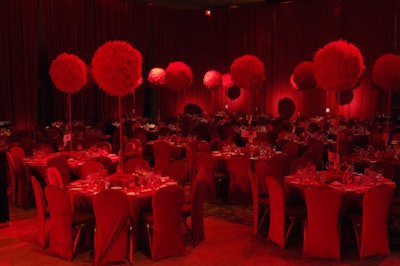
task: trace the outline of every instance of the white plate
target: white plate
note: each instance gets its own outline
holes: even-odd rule
[[[114,186],[109,189],[117,190],[121,190],[123,188],[120,186]]]
[[[136,196],[139,194],[136,192],[130,192],[126,193],[128,196]]]
[[[83,189],[80,187],[72,187],[74,188],[70,188],[70,190],[75,191],[79,191]]]

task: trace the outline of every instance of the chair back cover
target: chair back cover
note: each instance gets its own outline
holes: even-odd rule
[[[341,203],[341,194],[337,191],[327,186],[318,186],[304,190],[307,209],[307,217],[304,230],[303,249],[303,257],[314,257],[335,259],[339,262],[341,257],[340,245],[339,215]]]
[[[8,151],[7,150],[6,155],[8,167],[8,172],[10,180],[11,192],[11,197],[12,203],[16,203],[17,201],[17,194],[16,173],[14,161],[12,154]]]
[[[72,226],[73,222],[71,209],[70,200],[69,196],[66,191],[61,188],[54,186],[49,186],[49,185],[45,187],[45,196],[47,200],[48,204],[49,211],[51,219],[50,222],[50,231],[49,248],[51,252],[60,256],[68,260],[72,260],[73,253]]]
[[[275,177],[270,175],[266,177],[266,178],[270,201],[270,217],[269,221],[270,221],[268,233],[268,239],[276,244],[283,249],[285,245],[285,202],[283,186],[281,182]]]
[[[204,197],[207,202],[215,202],[216,200],[216,186],[215,181],[213,177],[214,173],[214,162],[210,154],[211,153],[203,152],[199,152],[201,151],[197,152],[195,157],[197,170],[198,172],[203,171],[203,177],[205,181],[205,188]]]
[[[181,213],[184,201],[184,192],[183,188],[177,185],[170,185],[168,186],[162,187],[157,190],[152,200],[153,218],[154,222],[153,226],[152,247],[152,259],[155,260],[161,259],[166,257],[186,255],[182,230],[181,226],[182,222],[182,218]]]
[[[201,141],[200,143],[199,141],[198,147],[198,151],[200,151],[210,153],[211,151],[211,147],[210,143],[209,143],[205,141]]]
[[[266,182],[266,176],[270,174],[271,172],[270,167],[266,162],[261,160],[258,160],[253,164],[254,174],[257,179],[259,192],[260,196],[262,194],[268,194]]]
[[[10,148],[10,152],[13,156],[17,156],[22,159],[25,158],[25,154],[26,156],[24,149],[20,146],[13,146],[11,147]]]
[[[92,161],[97,161],[101,163],[106,171],[107,169],[108,174],[115,172],[115,170],[116,166],[109,157],[105,156],[98,156],[93,158],[92,157]]]
[[[49,239],[49,233],[47,209],[45,197],[42,188],[39,183],[35,176],[31,176],[31,181],[33,188],[35,199],[37,216],[38,220],[38,228],[37,233],[38,231],[37,239],[39,243],[39,245],[43,248],[47,247]]]
[[[71,169],[66,159],[62,157],[52,157],[47,160],[46,165],[48,167],[56,167],[61,176],[63,181],[64,187],[65,187],[70,183],[71,177]]]
[[[191,226],[193,245],[195,246],[205,239],[204,229],[203,212],[203,207],[205,192],[206,185],[205,174],[203,170],[200,170],[195,179],[192,191],[191,206]]]
[[[227,164],[228,171],[229,175],[229,180],[228,203],[231,204],[241,204],[245,205],[250,203],[251,199],[251,194],[248,174],[248,170],[251,169],[251,161],[249,157],[245,155],[233,155],[228,159]]]
[[[12,155],[15,168],[15,174],[17,190],[17,204],[20,206],[29,207],[29,200],[31,191],[30,182],[30,177],[28,176],[26,167],[23,162],[22,158],[16,155]]]
[[[93,206],[96,222],[96,231],[94,249],[94,265],[104,265],[111,262],[124,261],[128,256],[128,248],[129,238],[128,234],[129,216],[129,201],[127,195],[121,191],[113,190],[104,190],[96,195],[93,200]]]
[[[248,173],[250,181],[252,196],[253,217],[253,234],[257,236],[258,230],[259,210],[260,200],[259,185],[257,177],[256,177],[253,173],[249,168]]]
[[[290,158],[287,154],[281,153],[277,154],[276,154],[270,158],[267,162],[269,166],[270,171],[269,175],[271,175],[275,177],[283,184],[284,176],[288,174],[289,173],[290,165]]]
[[[123,173],[127,174],[128,173],[134,173],[137,168],[139,168],[145,170],[149,170],[151,169],[149,163],[149,162],[142,158],[134,158],[126,161],[123,165]]]
[[[189,173],[188,163],[186,161],[180,160],[175,160],[169,164],[166,170],[166,175],[178,182],[179,185],[183,187],[186,180],[187,180]]]
[[[191,182],[194,179],[196,170],[195,165],[195,155],[192,149],[188,146],[186,146],[186,159],[188,163],[189,171],[189,178]]]
[[[360,244],[360,258],[362,259],[376,254],[390,256],[390,250],[388,236],[388,217],[393,195],[393,187],[384,184],[372,188],[364,194],[363,203],[362,224]]]
[[[57,169],[58,168],[52,167],[50,167],[46,169],[45,173],[46,179],[46,183],[51,186],[56,186],[61,188],[65,188],[64,187],[61,175],[60,174]]]
[[[162,174],[165,174],[166,168],[168,167],[172,153],[172,149],[170,144],[167,142],[163,140],[158,140],[153,143],[154,163],[154,169],[157,170],[161,171]]]
[[[94,175],[98,175],[98,176],[102,175],[103,170],[105,170],[105,169],[102,163],[98,161],[94,160],[89,160],[82,165],[80,172],[80,178],[83,179],[87,178],[87,176]]]

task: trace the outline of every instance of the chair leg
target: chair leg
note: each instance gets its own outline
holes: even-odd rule
[[[80,236],[82,229],[85,226],[82,224],[76,227],[77,231],[75,236],[74,241],[72,252],[72,256],[71,261],[72,261],[75,255],[77,245],[80,238]]]
[[[290,219],[290,223],[285,235],[284,245],[283,248],[284,248],[287,242],[288,237],[291,231],[295,221],[295,219],[291,218]]]
[[[149,245],[151,255],[153,254],[152,249],[152,240],[151,231],[151,227],[150,225],[146,223],[147,232]]]
[[[258,224],[257,229],[256,235],[258,234],[260,230],[262,225],[264,222],[266,216],[269,211],[269,210],[267,207],[264,211],[264,212]]]
[[[129,226],[129,264],[132,265],[133,265],[133,244],[134,246],[133,239],[133,227],[130,223]]]

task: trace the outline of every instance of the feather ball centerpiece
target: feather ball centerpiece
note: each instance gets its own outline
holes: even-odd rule
[[[265,71],[264,64],[256,56],[250,55],[244,55],[234,60],[230,67],[230,72],[232,79],[235,84],[241,88],[251,90],[257,89],[261,87],[265,79]]]
[[[157,86],[164,86],[166,83],[165,79],[166,73],[164,69],[162,68],[152,68],[149,73],[148,76],[147,81],[151,84]]]
[[[303,61],[296,66],[293,72],[291,79],[295,85],[294,87],[299,90],[304,90],[314,88],[318,85],[317,84],[314,74],[314,63],[309,61]]]
[[[177,62],[171,62],[167,67],[165,71],[166,73],[165,78],[166,86],[171,89],[177,91],[181,91],[189,88],[191,85],[193,81],[193,74],[191,68],[183,62],[179,61],[175,61]]]
[[[222,75],[221,79],[222,83],[221,81],[221,87],[225,89],[227,89],[233,86],[234,86],[234,84],[232,80],[231,75],[228,73],[226,73]]]
[[[139,86],[142,82],[142,54],[128,43],[123,41],[110,41],[112,42],[107,42],[98,48],[92,59],[92,69],[93,77],[100,87],[102,89],[111,95],[123,96],[131,92]]]
[[[377,58],[373,66],[372,71],[372,78],[374,85],[386,91],[391,91],[400,90],[400,55],[392,54],[385,54]]]
[[[207,89],[212,90],[218,89],[221,86],[222,82],[222,78],[221,73],[215,70],[210,70],[206,72],[203,78],[203,83]]]
[[[64,92],[69,93],[73,93],[79,91],[85,84],[87,80],[86,65],[79,57],[73,54],[61,53],[57,58],[52,61],[50,68],[50,76],[56,88]]]
[[[345,90],[354,88],[359,81],[365,67],[364,65],[363,58],[358,48],[352,44],[342,40],[338,40],[327,44],[316,52],[314,56],[314,73],[318,86],[328,90]]]

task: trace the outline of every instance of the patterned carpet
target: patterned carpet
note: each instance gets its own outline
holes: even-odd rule
[[[230,205],[223,203],[218,203],[213,204],[211,203],[204,203],[204,217],[210,217],[223,220],[229,222],[252,226],[252,205],[245,206],[241,205]]]

